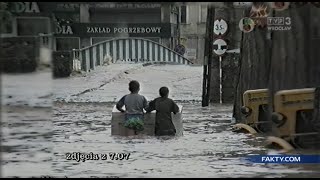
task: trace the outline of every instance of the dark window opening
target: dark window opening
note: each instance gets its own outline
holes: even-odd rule
[[[74,49],[79,49],[79,38],[70,38],[64,37],[62,38],[56,38],[56,50],[59,51],[66,51]]]
[[[187,6],[183,5],[185,6],[181,6],[180,16],[181,18],[181,23],[187,23]]]
[[[17,30],[18,36],[37,36],[41,33],[44,34],[48,34],[49,32],[49,19],[41,18],[33,18],[27,19],[29,18],[24,18],[20,19],[21,18],[17,19]]]

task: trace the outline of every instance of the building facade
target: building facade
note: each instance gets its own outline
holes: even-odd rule
[[[208,3],[204,2],[205,3],[199,2],[188,2],[184,3],[179,3],[179,18],[180,22],[179,25],[180,43],[184,46],[186,50],[184,56],[196,64],[203,64],[204,57],[205,41],[206,30],[207,12]]]
[[[165,2],[161,3],[153,2],[134,3],[134,2],[37,2],[7,2],[1,7],[11,13],[6,19],[5,27],[2,26],[0,37],[14,37],[37,36],[41,35],[49,37],[47,42],[53,50],[62,51],[82,48],[90,46],[103,41],[115,38],[134,37],[148,39],[154,41],[172,49],[176,46],[179,41],[178,24],[178,12],[175,3]]]

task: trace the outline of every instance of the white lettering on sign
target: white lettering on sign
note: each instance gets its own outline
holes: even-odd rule
[[[35,2],[16,2],[14,5],[14,9],[12,9],[13,12],[20,13],[40,13],[39,7],[37,3]]]
[[[102,27],[87,27],[87,33],[110,33],[111,31],[111,29],[110,28]]]
[[[61,25],[63,26],[58,25],[56,29],[56,33],[59,34],[73,34],[73,32],[71,26],[67,25]]]
[[[161,4],[157,3],[93,3],[95,4],[90,4],[90,7],[95,8],[161,8]]]
[[[114,27],[113,29],[113,33],[128,33],[132,34],[139,33],[161,33],[161,27],[145,27],[147,28],[141,27],[143,28],[136,27],[124,28],[120,28]],[[87,33],[111,33],[111,28],[107,27],[87,27]]]
[[[79,4],[71,3],[64,3],[62,4],[58,4],[57,7],[58,10],[75,10],[80,8],[80,5]]]
[[[227,32],[228,26],[225,20],[221,19],[222,20],[216,20],[214,23],[214,33],[217,35],[223,35]]]

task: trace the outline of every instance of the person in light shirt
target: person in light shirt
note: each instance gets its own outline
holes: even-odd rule
[[[131,93],[126,95],[122,97],[118,103],[117,102],[116,107],[120,112],[125,113],[125,117],[124,126],[130,130],[128,134],[129,135],[136,135],[140,132],[144,130],[144,112],[143,110],[147,108],[148,104],[147,99],[143,96],[139,94],[140,89],[140,85],[139,82],[134,80],[129,83],[129,90]],[[126,110],[122,110],[124,105]]]

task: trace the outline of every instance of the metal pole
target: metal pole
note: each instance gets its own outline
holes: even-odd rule
[[[206,63],[207,55],[205,58],[203,69],[203,83],[202,98],[202,107],[208,106],[208,102],[206,98],[207,96],[207,63],[206,65],[207,61]]]
[[[178,9],[177,20],[177,24],[178,38],[178,44],[182,43],[180,41],[181,32],[180,31],[181,27],[180,20],[180,7],[182,6],[179,6]]]
[[[205,42],[205,55],[203,73],[203,86],[202,103],[202,107],[208,106],[209,104],[210,91],[211,67],[211,57],[212,51],[210,51],[210,44],[212,44],[211,33],[212,29],[211,25],[212,13],[211,14],[212,8],[208,6],[207,13],[206,31]]]
[[[207,86],[207,96],[206,98],[208,102],[208,106],[210,102],[211,86],[212,67],[213,55],[213,32],[214,14],[215,10],[213,7],[209,7],[208,10],[208,14],[209,18],[207,18],[208,22],[209,22],[208,24],[209,28],[206,30],[209,30],[208,35],[208,69]]]
[[[212,48],[209,48],[209,54],[208,63],[208,68],[207,83],[207,94],[206,98],[208,103],[207,107],[209,105],[210,101],[211,84],[212,64]],[[212,42],[211,39],[210,42]],[[210,47],[212,45],[208,46]]]
[[[220,81],[219,79],[220,83],[220,104],[222,104],[222,56],[219,56],[219,65],[220,77]]]

